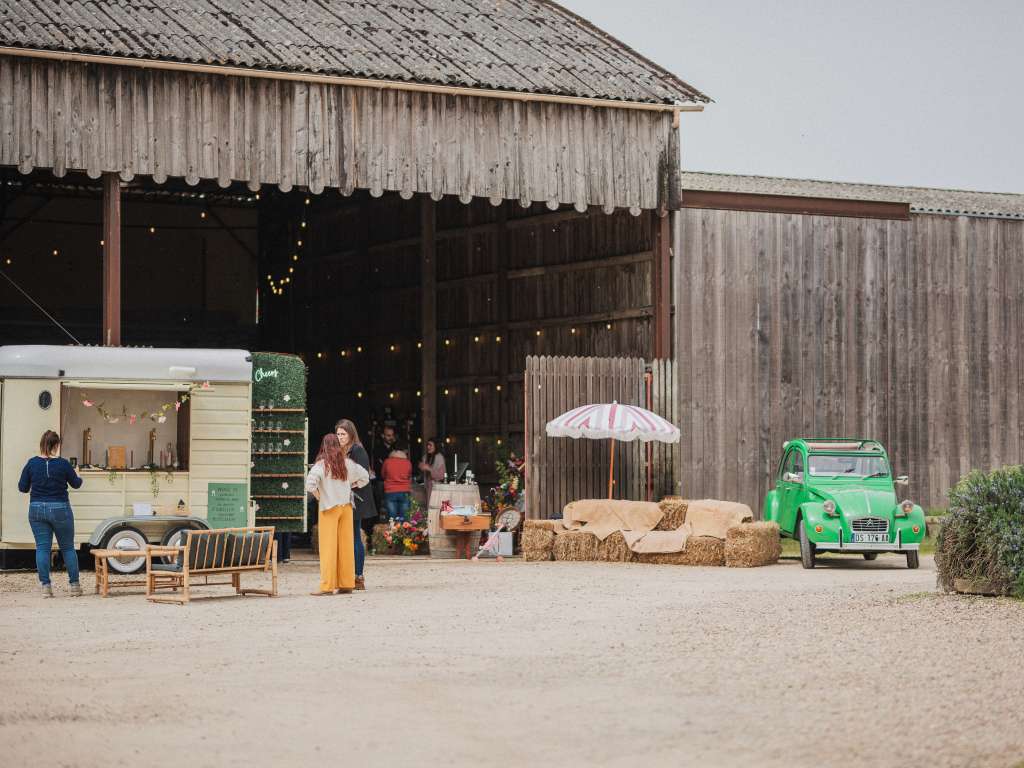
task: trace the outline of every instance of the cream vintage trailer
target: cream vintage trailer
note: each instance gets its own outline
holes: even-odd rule
[[[235,504],[235,511],[248,518],[251,434],[251,355],[243,350],[167,349],[75,346],[0,346],[0,552],[35,547],[27,516],[29,497],[17,488],[23,464],[38,451],[39,437],[49,428],[62,435],[61,455],[75,463],[84,481],[81,488],[70,492],[78,544],[133,550],[145,548],[145,544],[175,542],[184,528],[206,528],[209,500],[222,512],[225,497]],[[118,562],[118,570],[129,572],[141,567],[142,558]]]

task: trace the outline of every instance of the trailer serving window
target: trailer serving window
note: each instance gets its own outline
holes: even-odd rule
[[[189,384],[113,384],[109,382],[67,382],[62,385],[61,433],[63,441],[62,454],[82,468],[124,471],[148,471],[154,469],[187,471],[189,463],[189,444],[191,405],[187,395]]]

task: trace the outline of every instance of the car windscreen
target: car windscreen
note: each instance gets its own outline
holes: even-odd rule
[[[808,463],[810,475],[816,477],[864,478],[869,477],[889,477],[889,467],[885,458],[877,456],[852,455],[822,455],[810,454]]]

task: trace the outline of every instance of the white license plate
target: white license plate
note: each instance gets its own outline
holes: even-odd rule
[[[888,543],[888,533],[853,533],[853,543]]]

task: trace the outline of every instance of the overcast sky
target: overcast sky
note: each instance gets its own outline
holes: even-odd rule
[[[684,169],[892,184],[1024,193],[1024,3],[1020,0],[776,0],[559,0],[564,5],[619,38],[716,100],[701,113],[682,116]]]

